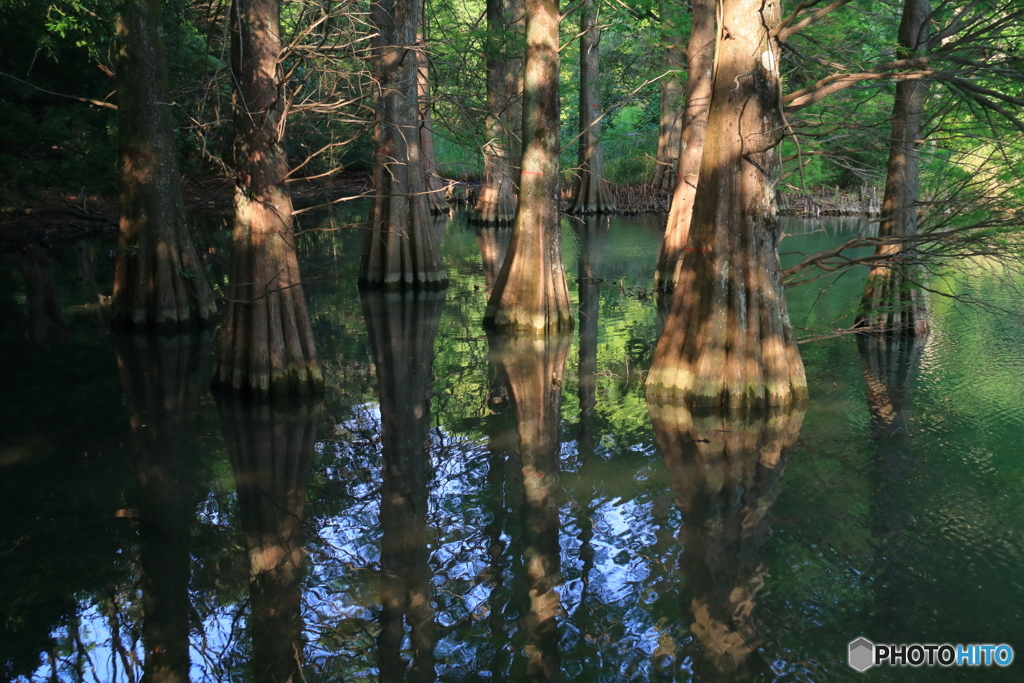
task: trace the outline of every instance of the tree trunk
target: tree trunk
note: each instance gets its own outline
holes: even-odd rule
[[[684,54],[681,45],[683,39],[678,24],[678,18],[683,14],[682,3],[677,0],[662,0],[659,10],[661,19],[661,40],[664,47],[664,68],[668,73],[660,80],[660,121],[656,163],[653,181],[653,188],[667,192],[671,191],[676,187],[680,146],[684,88],[681,77],[683,68]],[[694,17],[699,9],[695,6],[692,11]],[[698,5],[704,0],[698,0],[694,5]]]
[[[360,282],[365,285],[389,287],[442,287],[447,285],[447,277],[431,227],[420,137],[419,78],[421,51],[417,38],[422,12],[422,0],[383,0],[372,3],[371,20],[378,34],[373,40],[374,67],[377,84],[374,176],[375,190],[372,213],[372,225],[363,248]]]
[[[722,414],[694,417],[685,406],[648,403],[658,448],[664,459],[676,505],[685,520],[679,534],[684,550],[679,562],[690,597],[691,630],[695,637],[694,670],[700,681],[740,681],[763,680],[771,677],[767,662],[756,654],[762,643],[755,614],[757,593],[764,587],[766,568],[762,559],[763,549],[771,533],[766,514],[781,490],[781,479],[788,449],[798,437],[804,415],[803,411],[775,411],[760,418]]]
[[[681,116],[681,132],[678,138],[676,177],[665,233],[655,275],[655,288],[664,291],[670,291],[676,283],[682,264],[682,259],[689,235],[702,159],[713,83],[713,66],[716,28],[714,0],[693,0],[691,14],[691,33],[687,48],[688,73],[685,106]]]
[[[897,82],[888,165],[878,233],[880,237],[902,237],[916,234],[919,191],[919,149],[924,100],[928,87],[927,80],[908,79]],[[921,274],[897,263],[873,267],[870,272],[856,325],[876,331],[908,336],[922,336],[929,332],[928,308],[925,294],[914,281],[919,281]],[[929,0],[905,0],[899,35],[898,59],[908,59],[923,55],[927,50],[931,9]],[[899,244],[881,244],[876,249],[876,256],[897,259],[900,251],[910,248]]]
[[[558,42],[559,12],[557,0],[526,0],[526,35],[527,47],[524,86],[524,148],[519,201],[508,253],[488,302],[484,318],[484,326],[542,334],[571,328],[573,323],[567,284],[561,260],[559,190],[559,67]]]
[[[516,209],[516,187],[519,182],[522,144],[520,140],[522,121],[522,74],[523,60],[519,55],[518,39],[523,29],[524,6],[522,0],[488,0],[486,9],[488,30],[486,48],[487,87],[486,102],[486,128],[487,140],[483,148],[484,176],[475,210],[474,221],[485,224],[504,224],[513,222]]]
[[[249,559],[251,662],[256,683],[292,683],[302,680],[303,627],[301,589],[304,535],[302,527],[308,482],[315,448],[317,421],[321,411],[321,403],[304,399],[288,405],[263,403],[254,405],[233,399],[219,401],[221,424],[236,485],[240,520]]]
[[[429,75],[429,60],[426,50],[425,27],[425,17],[421,17],[420,29],[417,35],[417,43],[419,47],[417,51],[417,99],[419,130],[419,137],[427,195],[428,208],[431,214],[447,213],[449,208],[444,193],[445,182],[440,175],[436,160],[432,128],[431,101]]]
[[[580,58],[579,143],[577,176],[569,201],[569,212],[578,214],[609,213],[615,210],[614,200],[610,193],[604,178],[603,151],[600,141],[600,123],[601,109],[599,99],[599,56],[600,28],[598,24],[599,0],[584,0],[580,10]]]
[[[142,634],[145,653],[143,682],[148,683],[188,683],[190,667],[189,646],[191,601],[189,596],[191,528],[197,502],[193,479],[193,456],[197,449],[195,410],[204,392],[212,341],[207,334],[197,336],[182,334],[171,336],[118,334],[114,338],[119,374],[130,421],[134,448],[133,468],[136,480],[139,534],[139,563],[143,613]]]
[[[782,136],[777,43],[766,35],[780,22],[780,5],[754,0],[726,0],[722,6],[723,18],[706,137],[698,185],[715,191],[698,192],[681,270],[666,323],[658,343],[646,385],[649,395],[685,401],[688,405],[746,407],[787,404],[807,397],[807,385],[803,365],[790,328],[777,249],[779,233],[774,187],[781,165],[777,148]]]
[[[263,395],[315,395],[323,392],[323,378],[318,362],[295,250],[291,199],[285,188],[287,169],[284,138],[287,96],[278,59],[281,50],[278,0],[239,0],[232,4],[232,70],[237,89],[234,96],[236,186],[234,196],[235,221],[233,230],[230,284],[214,388],[223,393]]]
[[[525,621],[526,680],[542,682],[550,680],[560,669],[556,618],[561,610],[560,599],[556,587],[561,584],[560,564],[559,525],[559,432],[562,379],[571,343],[569,334],[551,335],[540,342],[528,336],[489,336],[491,358],[501,366],[511,392],[516,413],[522,481],[524,493],[523,510],[524,562],[529,590],[529,601]]]
[[[381,424],[382,479],[380,512],[381,540],[381,627],[377,642],[381,682],[405,681],[406,665],[401,656],[405,634],[403,618],[409,627],[414,656],[408,681],[435,680],[434,649],[436,638],[432,600],[429,527],[427,521],[429,483],[432,475],[430,460],[430,401],[434,345],[446,294],[442,292],[370,292],[363,295],[362,305],[376,367]]]
[[[181,325],[207,321],[217,309],[203,265],[198,259],[186,221],[175,146],[159,0],[116,1],[115,58],[118,105],[120,196],[119,242],[113,291],[113,323],[126,326]]]

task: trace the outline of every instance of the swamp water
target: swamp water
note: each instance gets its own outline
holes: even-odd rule
[[[137,337],[109,334],[96,301],[112,279],[112,244],[98,243],[0,257],[0,665],[7,680],[60,681],[198,681],[770,681],[1020,681],[1022,668],[877,668],[859,675],[846,664],[847,643],[860,635],[880,643],[1008,643],[1024,658],[1024,437],[1024,336],[1019,318],[991,316],[934,297],[933,332],[920,344],[829,338],[802,345],[812,400],[799,412],[728,421],[645,404],[642,384],[658,329],[658,305],[648,289],[660,239],[658,218],[613,217],[585,224],[565,221],[562,250],[577,313],[574,334],[542,343],[487,338],[479,324],[504,232],[475,230],[460,219],[440,226],[451,284],[446,292],[360,296],[355,285],[361,230],[306,233],[300,255],[328,394],[322,404],[256,409],[210,396],[213,335]],[[799,337],[848,320],[864,276],[852,274],[789,291],[791,315]],[[851,237],[857,222],[791,222],[780,250],[811,252]],[[967,285],[937,284],[1024,311],[994,274]],[[227,263],[215,253],[212,268],[222,287]],[[359,220],[356,211],[334,218],[337,226]]]

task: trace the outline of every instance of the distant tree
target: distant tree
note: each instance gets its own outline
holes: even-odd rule
[[[660,94],[659,133],[653,184],[658,189],[671,192],[676,186],[680,148],[680,135],[682,127],[682,113],[685,108],[684,86],[682,75],[684,60],[683,38],[679,25],[683,12],[680,0],[662,0],[660,4],[661,38],[666,74],[659,81]]]
[[[120,202],[119,244],[113,291],[114,324],[129,326],[178,325],[207,321],[215,311],[214,297],[203,266],[198,258],[186,222],[173,128],[161,15],[161,0],[117,0],[116,7],[114,54],[118,103]]]
[[[716,35],[715,2],[711,0],[693,0],[691,7],[691,29],[686,52],[688,71],[684,107],[679,117],[679,130],[675,137],[678,146],[673,167],[674,189],[664,236],[655,274],[655,287],[661,290],[671,290],[676,282],[689,235],[702,159],[713,83],[713,66]],[[659,169],[666,168],[659,158]]]
[[[380,0],[372,4],[371,20],[377,34],[373,39],[373,64],[377,82],[374,165],[374,195],[370,229],[364,244],[360,280],[364,285],[390,287],[440,287],[448,283],[430,220],[420,135],[419,78],[422,46],[416,41],[422,16],[422,0]]]
[[[604,175],[604,155],[600,140],[601,132],[601,107],[599,99],[599,51],[601,28],[598,22],[600,4],[598,0],[583,0],[580,10],[580,69],[578,166],[570,197],[568,209],[571,213],[585,214],[606,213],[614,211],[614,200],[609,191]]]
[[[485,130],[486,140],[483,150],[484,176],[475,210],[474,220],[486,224],[512,223],[516,210],[516,189],[519,182],[519,168],[522,157],[522,142],[520,138],[522,128],[523,62],[519,44],[524,25],[525,13],[523,0],[488,0],[486,9],[487,29],[485,42],[486,74]]]
[[[917,234],[920,175],[919,151],[928,81],[924,79],[904,79],[897,83],[892,118],[892,130],[878,235],[882,237],[912,237]],[[857,320],[857,326],[878,331],[913,336],[928,334],[929,326],[926,295],[904,268],[893,267],[884,261],[871,269]],[[929,23],[932,17],[930,0],[905,0],[899,31],[897,59],[910,60],[927,54],[929,41]],[[906,245],[900,241],[876,246],[876,256],[896,260]]]

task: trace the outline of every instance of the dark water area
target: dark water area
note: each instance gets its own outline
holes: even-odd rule
[[[812,399],[797,411],[728,419],[646,404],[642,384],[659,328],[658,301],[649,289],[661,235],[659,217],[615,217],[563,225],[563,256],[578,317],[574,333],[540,342],[487,336],[479,325],[506,231],[474,229],[461,217],[438,224],[452,285],[442,293],[360,295],[356,286],[363,206],[305,222],[299,252],[328,394],[321,403],[270,407],[214,400],[209,390],[215,334],[117,335],[108,331],[100,301],[113,279],[113,245],[95,242],[0,256],[0,665],[5,680],[34,681],[510,681],[1020,681],[1022,667],[875,668],[861,675],[847,665],[847,644],[861,635],[877,643],[1007,643],[1024,656],[1024,367],[1023,323],[934,297],[932,335],[918,343],[833,337],[802,344]],[[849,325],[865,277],[855,272],[790,290],[790,313],[799,337]],[[863,228],[859,220],[791,221],[780,251],[807,253],[843,242]],[[938,290],[984,298],[1024,313],[997,271],[965,281],[933,281]],[[226,234],[210,219],[211,269],[222,288],[226,274]]]

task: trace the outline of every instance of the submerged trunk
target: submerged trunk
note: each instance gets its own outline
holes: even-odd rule
[[[488,0],[486,9],[488,33],[486,61],[487,74],[486,117],[486,142],[483,149],[484,176],[475,210],[475,221],[486,224],[511,223],[515,216],[516,206],[516,188],[519,182],[519,167],[521,162],[522,92],[522,66],[517,37],[522,34],[524,9],[523,0]]]
[[[664,48],[664,67],[667,74],[660,79],[660,117],[659,134],[653,185],[657,189],[667,192],[675,189],[679,157],[684,89],[681,77],[684,59],[681,43],[683,39],[678,26],[678,18],[684,12],[679,0],[662,0],[659,8],[661,20],[661,38]],[[692,11],[695,17],[698,11],[697,6],[704,0],[696,0]]]
[[[428,208],[431,214],[447,213],[448,207],[444,192],[444,183],[437,166],[433,135],[429,74],[429,59],[426,52],[425,31],[425,20],[423,20],[417,38],[417,42],[421,48],[417,50],[417,90],[419,135]]]
[[[691,33],[687,49],[688,75],[685,104],[681,117],[681,133],[677,140],[677,175],[664,237],[655,274],[655,288],[663,291],[671,290],[677,281],[689,234],[702,158],[713,84],[713,70],[715,38],[715,0],[693,0],[691,14]]]
[[[615,211],[614,201],[604,178],[603,151],[600,141],[600,122],[601,110],[598,91],[600,27],[598,23],[599,0],[584,0],[580,13],[580,57],[579,144],[577,177],[574,183],[569,203],[569,212],[583,214],[606,213]]]
[[[379,520],[381,528],[381,601],[380,632],[377,639],[381,682],[405,681],[406,667],[402,654],[407,622],[414,655],[408,681],[435,680],[434,647],[436,639],[432,601],[430,534],[427,519],[429,484],[432,474],[430,458],[430,401],[434,345],[446,292],[364,293],[362,305],[376,367],[381,423],[382,482]]]
[[[321,406],[318,402],[302,399],[290,404],[253,404],[230,399],[219,402],[221,424],[236,485],[240,523],[245,537],[249,564],[251,660],[255,683],[281,683],[302,681],[303,626],[301,588],[304,536],[302,527],[308,482],[316,443],[316,428]]]
[[[771,678],[768,663],[756,653],[762,643],[755,612],[757,594],[764,586],[767,568],[762,559],[765,544],[770,536],[767,513],[780,491],[786,451],[797,439],[804,415],[803,411],[777,411],[764,416],[717,414],[694,417],[684,406],[648,403],[657,444],[668,471],[676,506],[685,520],[679,533],[684,549],[679,561],[690,597],[691,630],[695,637],[694,671],[702,681],[750,681]]]
[[[377,83],[372,228],[368,231],[363,250],[360,282],[367,285],[389,287],[438,287],[447,285],[447,278],[431,227],[420,138],[419,79],[422,47],[417,44],[417,33],[422,15],[422,0],[381,0],[372,4],[371,19],[378,35],[373,38],[373,64]]]
[[[778,44],[765,34],[780,23],[780,4],[765,4],[760,0],[726,0],[723,6],[723,33],[728,26],[729,37],[719,42],[699,186],[715,190],[697,194],[691,227],[671,307],[657,346],[647,381],[648,395],[681,400],[692,406],[740,406],[784,405],[807,397],[807,385],[803,365],[790,327],[777,250],[779,232],[774,187],[781,166],[777,147],[783,133],[779,100]]]
[[[288,170],[285,149],[285,88],[278,59],[281,50],[278,0],[240,0],[232,5],[232,70],[236,86],[234,98],[236,179],[230,284],[214,387],[223,393],[264,395],[311,395],[323,392],[323,378],[318,362],[295,250],[291,199],[284,186]]]
[[[901,237],[916,235],[919,192],[919,149],[924,101],[928,86],[926,80],[908,79],[897,82],[886,180],[881,209],[882,218],[878,231],[879,237]],[[902,265],[878,265],[871,270],[856,323],[858,327],[908,336],[924,335],[929,332],[928,309],[925,294],[915,282],[921,276]],[[899,59],[908,59],[926,53],[931,12],[929,0],[906,0],[899,30]],[[881,244],[876,249],[876,256],[898,261],[900,251],[910,248],[899,244]]]
[[[526,636],[526,681],[549,681],[561,669],[556,617],[562,609],[557,588],[561,583],[559,533],[559,430],[562,380],[571,342],[569,334],[551,335],[542,341],[526,336],[491,336],[489,340],[491,357],[501,367],[511,393],[516,415],[523,492],[523,561],[529,589],[529,600],[524,621]]]
[[[526,0],[526,32],[527,46],[524,97],[524,148],[519,201],[508,253],[488,302],[483,323],[489,327],[543,334],[570,328],[573,323],[567,284],[561,260],[559,190],[559,64],[558,47],[559,10],[557,0]]]
[[[115,60],[118,103],[120,202],[119,242],[113,291],[114,324],[129,326],[188,324],[208,320],[216,309],[203,265],[198,258],[186,222],[175,146],[159,0],[117,0],[115,29]]]
[[[211,342],[209,336],[178,334],[173,336],[117,334],[114,340],[124,399],[129,413],[134,448],[133,467],[136,480],[139,534],[139,563],[143,613],[142,636],[145,652],[143,683],[188,683],[190,670],[189,643],[192,605],[189,594],[191,563],[191,527],[198,501],[193,480],[193,456],[197,449],[195,410],[204,393]]]

